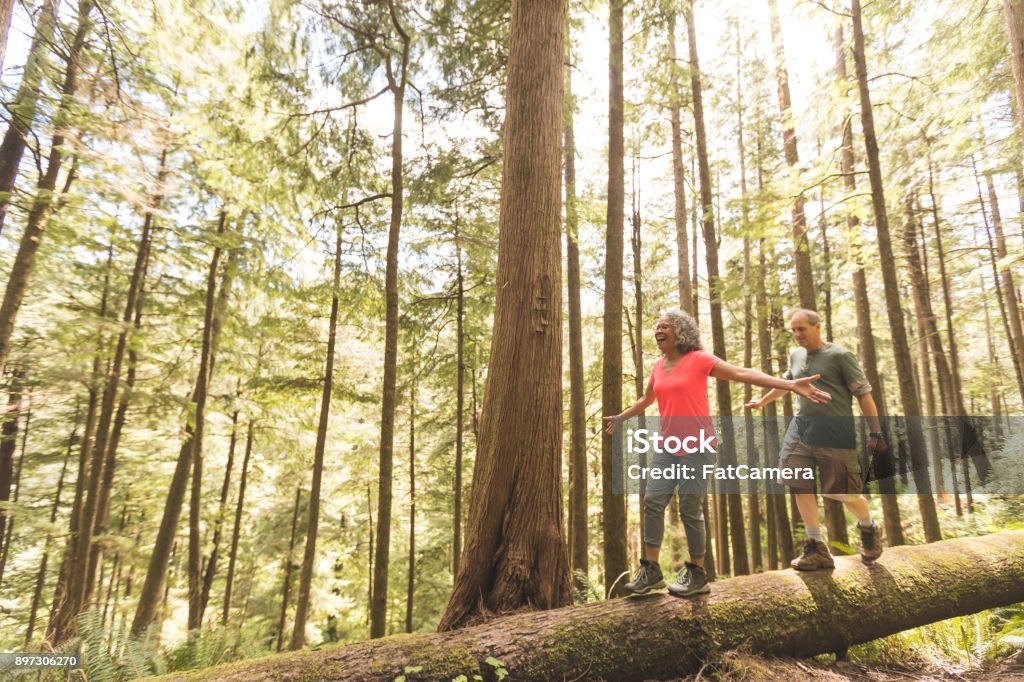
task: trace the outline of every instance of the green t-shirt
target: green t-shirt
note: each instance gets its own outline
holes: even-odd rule
[[[825,404],[814,403],[801,396],[797,396],[797,414],[790,426],[789,436],[798,436],[806,444],[835,448],[856,448],[855,425],[851,398],[870,393],[871,387],[864,374],[855,355],[844,347],[827,342],[824,347],[810,352],[800,346],[791,353],[789,368],[783,376],[787,379],[797,379],[818,374],[822,375],[813,385],[833,397]]]

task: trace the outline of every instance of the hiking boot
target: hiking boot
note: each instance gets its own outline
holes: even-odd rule
[[[858,529],[861,535],[861,541],[860,554],[864,563],[870,563],[879,558],[883,551],[882,530],[874,520],[869,528],[861,527],[858,522]]]
[[[805,543],[802,555],[790,562],[793,569],[808,571],[813,570],[834,568],[835,564],[832,556],[826,544],[809,538]]]
[[[705,569],[690,562],[685,562],[685,566],[683,570],[678,573],[675,580],[667,586],[669,593],[675,596],[684,597],[694,596],[700,594],[705,594],[710,591],[710,587]]]
[[[632,580],[624,585],[624,591],[626,595],[643,595],[657,589],[663,589],[665,585],[661,568],[657,562],[651,562],[645,559],[641,559],[641,564],[634,573]]]

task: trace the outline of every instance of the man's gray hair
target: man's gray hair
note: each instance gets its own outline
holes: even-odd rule
[[[803,315],[810,326],[816,326],[820,325],[821,321],[820,315],[816,311],[802,308],[794,311],[791,316],[790,319],[798,315]]]
[[[676,348],[684,355],[694,350],[702,350],[698,325],[694,318],[689,314],[676,307],[671,307],[660,311],[660,317],[665,317],[669,319],[677,339]]]

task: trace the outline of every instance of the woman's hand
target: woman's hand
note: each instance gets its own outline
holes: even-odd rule
[[[761,399],[755,399],[746,403],[744,407],[751,410],[759,410],[764,406]]]
[[[791,390],[799,395],[804,397],[814,403],[825,404],[831,400],[831,394],[820,390],[810,384],[820,378],[820,373],[812,376],[794,380]]]
[[[606,424],[604,432],[609,435],[613,435],[614,427],[615,424],[622,421],[624,419],[621,414],[613,416],[603,417]]]

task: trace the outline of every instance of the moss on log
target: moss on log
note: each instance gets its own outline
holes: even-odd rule
[[[928,623],[1024,601],[1024,531],[1007,531],[986,536],[951,540],[920,546],[888,548],[877,563],[867,567],[856,557],[837,558],[836,570],[801,574],[788,569],[716,582],[710,595],[689,601],[661,594],[507,616],[476,626],[450,632],[406,635],[267,657],[166,677],[179,680],[253,681],[260,680],[393,680],[404,673],[407,680],[497,679],[498,660],[511,680],[640,680],[690,674],[723,651],[744,647],[757,654],[802,657],[834,651]]]

